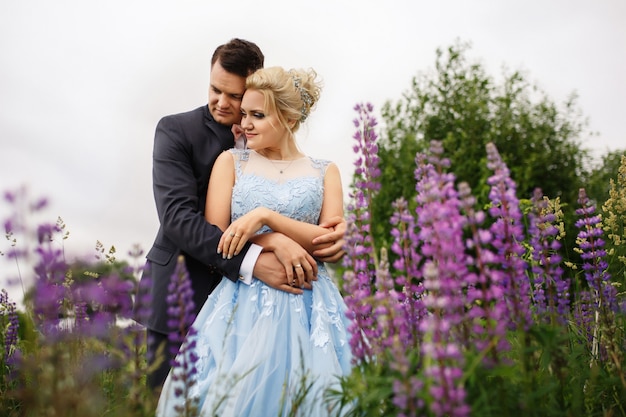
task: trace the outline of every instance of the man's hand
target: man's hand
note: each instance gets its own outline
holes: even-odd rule
[[[343,248],[344,244],[344,236],[347,226],[344,218],[337,216],[319,224],[319,226],[329,229],[331,232],[318,237],[313,240],[311,244],[315,245],[327,243],[331,243],[331,246],[314,251],[313,255],[317,259],[323,262],[334,263],[340,260],[344,256],[345,252]]]
[[[274,252],[264,252],[259,255],[254,267],[253,275],[267,285],[275,289],[294,294],[303,294],[303,288],[312,289],[310,282],[305,282],[304,277],[303,268],[286,268],[278,259]],[[295,275],[293,270],[299,270]],[[297,277],[299,272],[301,276]]]

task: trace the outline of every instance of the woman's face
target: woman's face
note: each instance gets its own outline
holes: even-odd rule
[[[244,129],[247,141],[247,147],[257,151],[265,149],[277,149],[284,145],[285,141],[288,137],[288,131],[285,126],[281,123],[276,113],[267,113],[264,107],[264,97],[258,90],[247,90],[244,95],[241,105],[241,115],[242,113],[241,127]]]

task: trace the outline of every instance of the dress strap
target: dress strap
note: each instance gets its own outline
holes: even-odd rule
[[[234,148],[229,150],[233,156],[235,172],[235,178],[236,180],[240,178],[242,174],[249,159],[249,150],[245,149],[238,149]]]
[[[321,179],[322,177],[324,179],[327,168],[331,161],[329,160],[321,159],[310,157],[309,157],[312,167],[313,167],[319,170]]]

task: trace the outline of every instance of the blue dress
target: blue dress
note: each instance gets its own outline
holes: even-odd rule
[[[187,400],[199,409],[201,416],[240,417],[252,416],[267,417],[293,415],[327,417],[336,413],[332,402],[326,401],[324,391],[329,388],[338,389],[337,377],[349,374],[351,369],[351,356],[345,303],[335,284],[322,263],[318,263],[318,280],[313,283],[313,290],[305,290],[303,295],[295,295],[274,289],[256,279],[249,285],[224,279],[208,298],[193,325],[196,334],[187,336],[185,357],[194,359],[196,373],[189,387]],[[232,196],[232,218],[236,219],[256,207],[264,206],[297,220],[318,224],[322,203],[324,174],[329,162],[306,157],[292,161],[271,161],[251,150],[232,150],[235,162],[236,179]],[[165,383],[158,405],[157,416],[172,417],[178,415],[176,409],[186,402],[178,392],[183,383],[172,378],[173,368]],[[189,343],[193,338],[195,345]]]

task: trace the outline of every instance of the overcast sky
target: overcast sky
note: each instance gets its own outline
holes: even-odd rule
[[[622,0],[532,0],[528,1],[484,0],[376,1],[320,0],[314,1],[282,0],[260,1],[158,0],[0,0],[0,190],[27,185],[34,195],[50,197],[51,206],[47,213],[51,222],[61,215],[72,235],[65,245],[70,253],[91,253],[97,239],[116,248],[122,258],[134,242],[148,249],[158,227],[151,189],[151,153],[155,125],[163,115],[190,110],[206,103],[210,56],[215,47],[235,36],[255,41],[266,54],[266,66],[314,67],[326,84],[318,106],[298,140],[306,153],[338,162],[345,183],[352,174],[353,104],[369,100],[379,109],[386,100],[398,100],[416,74],[433,68],[436,48],[450,46],[457,39],[471,43],[470,58],[480,60],[492,76],[500,76],[502,66],[522,70],[558,104],[577,91],[581,110],[599,136],[585,145],[599,152],[626,147],[626,3]]]

